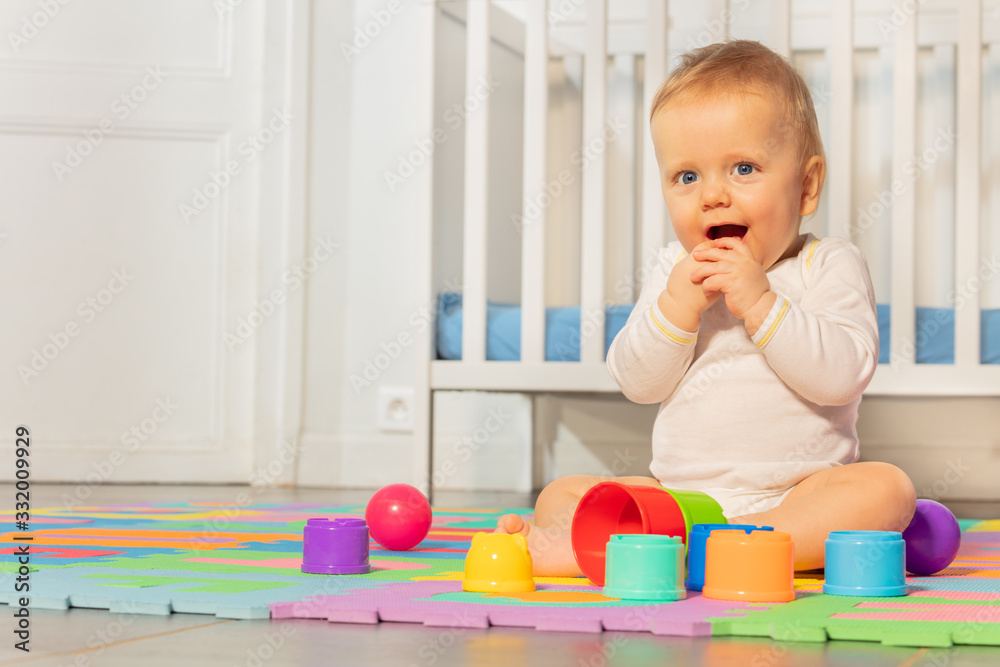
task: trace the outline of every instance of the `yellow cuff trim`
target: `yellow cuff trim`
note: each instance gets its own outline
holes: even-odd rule
[[[694,342],[697,338],[697,335],[693,338],[687,339],[678,336],[670,331],[658,321],[655,315],[654,308],[652,305],[650,308],[650,315],[653,322],[662,333],[672,340],[680,344],[689,344]]]
[[[784,298],[784,302],[777,316],[764,337],[757,345],[759,348],[763,348],[771,338],[785,315],[789,306],[789,301]]]
[[[683,259],[686,254],[687,256],[687,252],[686,250],[682,250],[680,254],[674,261],[674,265],[675,265]]]
[[[808,254],[806,260],[806,264],[807,272],[811,267],[811,261],[816,247],[821,240],[817,239],[810,246]]]

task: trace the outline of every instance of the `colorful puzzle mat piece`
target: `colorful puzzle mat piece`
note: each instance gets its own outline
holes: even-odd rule
[[[957,644],[1000,645],[1000,521],[962,521],[963,544],[951,567],[932,577],[909,577],[909,595],[897,598],[861,598],[823,595],[821,575],[796,578],[796,599],[788,603],[761,604],[711,600],[690,591],[686,599],[667,603],[641,603],[606,597],[586,579],[538,578],[534,592],[510,594],[464,592],[461,585],[465,556],[475,532],[491,530],[504,512],[531,513],[523,509],[436,508],[430,534],[414,551],[388,552],[371,541],[371,574],[330,576],[301,573],[302,533],[307,518],[363,517],[364,506],[329,506],[318,504],[134,503],[118,505],[35,510],[28,530],[0,534],[0,603],[19,603],[14,580],[24,574],[18,559],[19,546],[30,544],[29,606],[39,608],[91,607],[122,614],[202,613],[227,618],[315,618],[344,623],[410,622],[433,626],[473,628],[505,626],[576,632],[637,631],[679,636],[761,636],[783,641],[818,642],[834,639],[879,641],[891,645],[945,647]]]

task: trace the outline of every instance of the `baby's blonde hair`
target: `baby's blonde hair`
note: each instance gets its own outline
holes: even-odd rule
[[[786,127],[796,135],[802,164],[812,156],[825,157],[811,94],[803,78],[791,65],[788,60],[759,42],[747,40],[730,40],[696,49],[681,56],[681,62],[671,73],[658,90],[651,105],[650,122],[662,110],[676,102],[696,100],[707,96],[720,94],[741,97],[751,94],[773,100],[784,108],[784,114],[788,121]]]

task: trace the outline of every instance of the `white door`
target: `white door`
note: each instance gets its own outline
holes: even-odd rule
[[[268,266],[281,262],[269,250],[276,232],[259,229],[260,210],[282,206],[261,196],[262,175],[273,178],[276,164],[287,164],[287,148],[300,120],[264,76],[271,57],[283,66],[286,44],[266,45],[270,20],[287,23],[290,3],[258,0],[87,0],[3,0],[0,17],[5,43],[0,46],[0,286],[0,374],[0,452],[13,445],[16,424],[31,428],[31,479],[95,483],[142,481],[176,482],[247,481],[260,459],[258,360],[288,313],[270,314],[260,295],[270,293]],[[13,478],[13,463],[0,467],[0,478]]]

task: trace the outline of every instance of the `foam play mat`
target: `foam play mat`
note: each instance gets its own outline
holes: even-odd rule
[[[412,551],[394,552],[371,543],[369,575],[317,575],[301,573],[303,528],[308,518],[363,518],[365,506],[326,506],[314,504],[258,504],[241,507],[217,503],[136,504],[33,511],[29,530],[3,533],[1,603],[18,604],[23,593],[15,593],[19,547],[30,544],[29,607],[53,609],[84,607],[139,614],[199,613],[228,618],[313,618],[339,623],[408,622],[431,626],[480,628],[507,626],[575,632],[636,631],[679,636],[767,636],[784,641],[821,642],[830,639],[870,640],[892,645],[942,647],[958,644],[1000,645],[1000,521],[961,521],[964,537],[958,557],[949,568],[932,577],[907,577],[908,596],[895,598],[866,598],[823,595],[821,577],[796,579],[796,600],[786,603],[743,603],[712,600],[690,591],[686,599],[662,603],[636,603],[606,597],[585,579],[537,578],[534,593],[463,593],[461,581],[465,554],[475,532],[492,529],[503,512],[530,514],[530,510],[435,508],[430,535]]]

